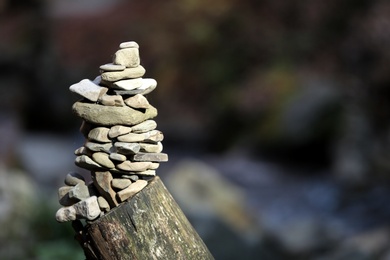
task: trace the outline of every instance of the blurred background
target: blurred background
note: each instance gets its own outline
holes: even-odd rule
[[[160,166],[158,173],[209,248],[216,259],[314,259],[318,260],[365,259],[390,259],[390,162],[390,2],[385,0],[291,0],[239,0],[196,0],[135,1],[113,0],[1,0],[0,6],[0,193],[0,259],[84,259],[82,250],[74,239],[70,223],[58,224],[53,217],[58,208],[57,191],[69,171],[83,172],[74,165],[74,150],[83,144],[83,138],[79,131],[81,121],[72,114],[71,106],[79,98],[68,90],[69,86],[85,78],[94,79],[99,73],[99,66],[109,62],[121,42],[133,40],[140,45],[141,64],[146,68],[146,77],[156,78],[159,87],[147,97],[151,104],[159,109],[158,127],[164,134],[164,151],[169,154],[170,161]]]

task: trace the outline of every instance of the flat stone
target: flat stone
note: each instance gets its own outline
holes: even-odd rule
[[[110,172],[108,171],[104,171],[106,172],[95,172],[92,176],[93,182],[95,186],[103,197],[107,200],[111,208],[112,208],[118,205],[118,203],[115,197],[116,192],[112,189],[111,184],[111,182],[113,178]]]
[[[79,117],[91,123],[104,126],[125,125],[130,126],[138,124],[146,120],[151,119],[157,116],[157,109],[150,105],[145,111],[139,111],[131,108],[127,106],[119,107],[105,106],[97,104],[85,103],[79,102],[75,102],[72,108],[74,113]]]
[[[157,87],[157,82],[155,81],[157,80],[144,78],[142,84],[142,86],[136,89],[132,90],[114,90],[115,93],[119,95],[135,95],[137,94],[146,95],[150,93]]]
[[[126,67],[126,66],[118,64],[109,63],[107,64],[101,65],[99,68],[104,71],[123,71]]]
[[[105,106],[116,106],[120,107],[125,105],[124,101],[121,95],[103,95],[99,100],[100,103]]]
[[[119,46],[119,48],[123,49],[124,48],[139,48],[139,45],[134,41],[129,41],[127,42],[122,42]]]
[[[136,89],[142,86],[143,85],[143,81],[142,78],[135,78],[133,79],[128,79],[117,81],[112,84],[112,88],[116,89],[125,90],[131,90]]]
[[[139,50],[138,48],[123,48],[121,49],[120,49],[114,54],[113,61],[114,64],[123,65],[127,67],[128,68],[134,68],[140,65],[140,61]]]
[[[77,155],[85,155],[90,156],[92,155],[91,151],[90,151],[85,147],[83,146],[79,148],[74,151],[74,154]]]
[[[111,153],[109,156],[110,159],[114,161],[122,162],[126,160],[128,158],[125,155],[117,153]]]
[[[121,189],[121,190],[126,188],[132,183],[130,179],[122,179],[124,178],[118,179],[114,178],[111,183],[112,187],[114,188]]]
[[[109,132],[108,135],[111,139],[116,138],[118,136],[126,134],[131,132],[132,130],[132,128],[130,127],[118,125],[111,127]]]
[[[71,199],[69,196],[69,191],[74,187],[72,186],[63,186],[58,189],[58,197],[59,203],[63,206],[70,206],[78,202],[79,201],[75,199]]]
[[[66,222],[76,220],[76,211],[74,207],[72,206],[68,206],[70,207],[63,207],[59,209],[56,213],[56,221],[62,223],[62,222]]]
[[[133,108],[144,108],[144,109],[148,108],[150,104],[149,103],[147,99],[142,95],[141,94],[137,94],[124,100],[124,103],[129,106]]]
[[[116,168],[120,170],[132,172],[137,172],[144,171],[148,169],[149,169],[151,162],[131,162],[127,160],[117,165],[116,164]]]
[[[101,127],[97,127],[92,129],[91,129],[88,135],[88,139],[92,141],[95,141],[103,143],[108,143],[112,141],[108,138],[108,133],[110,129],[111,128]]]
[[[126,68],[125,70],[121,71],[119,71],[105,72],[101,74],[101,79],[105,81],[112,82],[125,79],[137,78],[142,77],[145,73],[146,72],[144,68],[140,65],[134,68]]]
[[[147,120],[143,122],[136,125],[132,126],[132,132],[135,133],[145,133],[155,129],[157,126],[157,125],[156,121],[152,120]]]
[[[142,162],[140,161],[157,162],[164,162],[168,161],[168,155],[164,153],[137,153],[132,157],[132,161],[137,161]]]
[[[83,168],[91,170],[98,170],[104,168],[95,162],[89,157],[85,155],[80,155],[82,156],[77,156],[75,160],[75,164],[80,167]]]
[[[157,142],[156,144],[144,143],[139,143],[140,147],[140,152],[149,153],[158,153],[162,152],[163,148],[163,146],[161,142]]]
[[[140,149],[140,145],[137,143],[119,142],[115,142],[114,145],[116,148],[118,153],[125,155],[129,155],[136,154]]]
[[[72,188],[69,192],[69,198],[78,200],[78,201],[86,199],[90,197],[90,195],[88,187],[85,183],[78,183],[77,185]]]
[[[75,186],[80,183],[81,183],[85,184],[85,180],[83,176],[80,174],[75,172],[71,172],[67,174],[64,181],[65,184],[71,186]]]
[[[108,88],[102,87],[98,85],[95,84],[95,83],[88,79],[83,79],[78,83],[74,84],[69,87],[70,91],[71,91],[78,94],[83,97],[93,102],[95,102],[103,95],[108,91]]]
[[[138,172],[136,173],[140,176],[156,176],[156,171],[154,170],[145,170],[147,171]]]
[[[84,218],[89,220],[93,220],[100,216],[101,211],[96,196],[92,196],[73,205],[74,208],[76,212],[76,216],[79,218]]]
[[[91,151],[96,152],[104,152],[109,153],[114,151],[114,147],[113,147],[112,143],[100,143],[90,142],[88,141],[83,145]]]
[[[98,196],[98,202],[100,210],[104,212],[108,212],[110,210],[110,206],[106,199],[104,197],[100,196]]]
[[[95,162],[104,167],[110,169],[115,167],[115,165],[109,158],[109,154],[108,154],[104,152],[96,152],[92,154],[92,158]]]
[[[156,143],[162,141],[164,137],[161,131],[155,130],[150,131],[145,133],[129,133],[125,135],[120,136],[119,135],[117,139],[122,142],[131,142],[129,143],[136,142],[147,142]]]
[[[133,183],[125,189],[118,192],[117,195],[120,201],[122,202],[128,199],[133,196],[147,186],[148,182],[144,180],[137,180],[137,181]]]

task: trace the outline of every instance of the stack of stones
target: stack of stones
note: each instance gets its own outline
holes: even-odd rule
[[[150,104],[145,96],[156,88],[157,83],[154,79],[142,78],[146,70],[140,65],[139,48],[138,44],[134,42],[125,42],[120,44],[119,49],[113,57],[113,62],[100,66],[100,75],[93,81],[85,79],[71,86],[70,90],[84,98],[73,105],[73,112],[83,120],[80,130],[86,139],[84,145],[75,151],[75,165],[91,171],[91,182],[87,184],[82,175],[75,173],[69,173],[65,179],[65,186],[59,188],[58,194],[60,203],[63,207],[58,210],[56,216],[57,221],[62,222],[80,219],[94,220],[142,190],[155,175],[160,162],[168,161],[168,155],[162,152],[162,144],[163,136],[162,132],[156,129],[157,125],[153,118],[157,116],[157,109]]]

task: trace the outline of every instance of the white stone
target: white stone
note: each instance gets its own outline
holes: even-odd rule
[[[128,79],[122,80],[117,81],[112,84],[112,88],[126,90],[131,90],[139,88],[143,85],[143,81],[142,78],[136,78],[132,79]]]
[[[101,65],[100,68],[101,70],[106,71],[123,71],[126,67],[127,66],[117,64],[109,63],[107,64]]]
[[[163,146],[161,142],[157,142],[156,144],[144,143],[139,143],[140,147],[140,152],[149,153],[159,153],[163,150]]]
[[[93,220],[100,216],[101,211],[96,196],[92,196],[73,205],[74,208],[78,217],[81,217],[89,220]]]
[[[127,42],[122,42],[119,46],[119,48],[123,49],[124,48],[139,48],[139,45],[134,41],[129,41]]]
[[[133,108],[145,108],[145,109],[149,107],[149,105],[150,105],[148,101],[144,96],[140,94],[137,94],[124,100],[124,103],[129,106]]]
[[[122,48],[124,49],[119,49],[114,55],[113,59],[113,63],[116,64],[125,66],[128,68],[132,68],[136,67],[140,65],[140,61],[139,50],[138,48]]]
[[[151,163],[149,162],[135,162],[125,161],[121,163],[116,165],[116,168],[120,170],[132,172],[137,172],[146,171],[151,165]]]
[[[156,129],[157,125],[156,121],[152,120],[147,120],[143,122],[138,124],[131,127],[133,133],[145,133],[150,131]]]
[[[155,130],[150,131],[145,133],[129,133],[125,135],[120,136],[119,135],[117,139],[121,142],[127,142],[131,143],[138,142],[147,142],[156,143],[162,141],[164,137],[161,131]]]
[[[68,206],[70,207],[63,207],[59,209],[56,213],[56,220],[59,222],[64,222],[76,220],[76,211],[74,207],[72,206]]]
[[[93,82],[88,79],[84,79],[77,83],[74,84],[69,87],[70,91],[71,91],[78,94],[83,97],[91,101],[95,102],[103,95],[108,91],[108,88],[102,87],[97,85]]]
[[[145,170],[147,171],[137,172],[138,175],[147,176],[156,176],[156,171],[154,170]]]

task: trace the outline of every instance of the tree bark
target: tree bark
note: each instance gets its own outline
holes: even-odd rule
[[[214,259],[210,252],[175,201],[158,176],[155,176],[145,188],[126,202],[121,204],[117,207],[113,208],[110,212],[93,222],[88,224],[79,231],[77,238],[81,244],[88,260],[102,259],[104,260],[127,259],[137,259],[141,260],[148,259],[199,259],[203,260]]]

